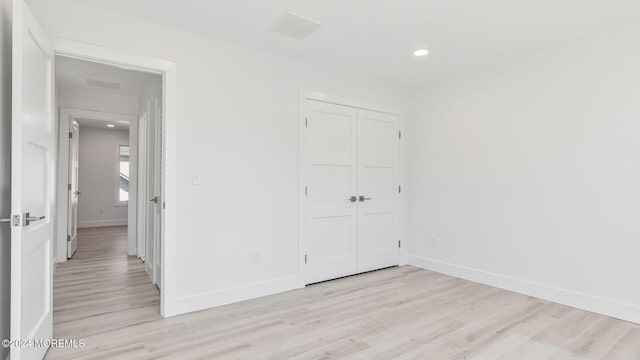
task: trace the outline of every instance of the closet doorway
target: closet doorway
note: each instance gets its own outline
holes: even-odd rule
[[[304,188],[302,236],[304,240],[304,283],[308,284],[393,266],[400,265],[400,235],[401,181],[400,170],[400,118],[398,114],[306,98],[304,102],[303,176]]]

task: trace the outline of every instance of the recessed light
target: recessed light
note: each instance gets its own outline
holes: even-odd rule
[[[107,124],[106,126],[110,128],[114,128],[116,126],[112,124]]]
[[[419,50],[415,50],[413,54],[418,57],[424,56],[428,54],[430,52],[426,49],[417,49]]]

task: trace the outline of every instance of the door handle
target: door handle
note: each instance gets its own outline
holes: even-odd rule
[[[148,201],[153,202],[156,204],[158,204],[159,200],[159,198],[160,197],[156,196]]]
[[[356,196],[352,196],[347,200],[353,203],[357,202],[357,200],[358,200]]]
[[[80,191],[76,191],[75,194],[77,196],[81,195],[83,193]]]
[[[362,202],[367,201],[365,200],[370,200],[373,198],[365,197],[364,195],[360,195],[362,196],[359,196],[359,201]]]
[[[9,223],[11,222],[11,218],[0,218],[0,223]]]
[[[47,217],[43,216],[37,217],[32,216],[31,217],[29,212],[26,212],[24,216],[24,226],[29,226],[31,222],[33,222],[45,219]]]

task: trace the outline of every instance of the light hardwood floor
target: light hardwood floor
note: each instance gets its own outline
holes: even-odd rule
[[[640,326],[611,318],[408,266],[384,270],[314,285],[303,289],[166,319],[159,317],[159,292],[150,282],[140,261],[126,256],[126,227],[113,227],[80,230],[78,251],[73,259],[58,266],[54,281],[54,338],[85,339],[86,347],[82,349],[50,349],[47,359],[313,359],[466,359],[483,360],[640,359]]]

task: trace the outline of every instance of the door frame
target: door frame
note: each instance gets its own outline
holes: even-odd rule
[[[343,97],[312,90],[300,89],[299,94],[298,146],[299,162],[298,171],[299,175],[298,204],[299,211],[298,228],[298,287],[305,287],[305,256],[308,243],[307,234],[307,208],[306,204],[307,198],[305,192],[308,181],[307,176],[308,155],[307,150],[307,135],[306,128],[307,108],[306,104],[307,100],[311,100],[390,114],[398,116],[399,120],[399,128],[401,132],[399,170],[399,184],[402,188],[399,201],[399,236],[401,243],[399,265],[406,265],[408,261],[408,226],[407,222],[408,200],[408,187],[406,183],[407,156],[405,156],[406,152],[405,118],[399,108],[364,101],[351,99]]]
[[[57,189],[57,197],[58,201],[57,208],[57,228],[56,232],[57,244],[56,262],[66,262],[68,257],[67,251],[62,247],[66,248],[68,229],[68,203],[62,200],[68,197],[69,169],[69,139],[67,135],[70,131],[71,122],[78,118],[84,118],[106,122],[128,121],[130,125],[129,134],[129,142],[133,156],[130,163],[132,175],[131,182],[133,184],[131,193],[134,201],[130,202],[128,214],[128,255],[135,255],[136,233],[136,215],[135,211],[138,200],[136,187],[137,181],[137,134],[135,130],[137,126],[137,116],[133,115],[86,110],[74,108],[62,107],[59,113],[59,135]]]
[[[177,315],[178,311],[177,302],[178,298],[176,282],[177,205],[177,141],[176,137],[177,119],[177,101],[178,97],[177,82],[177,63],[168,60],[141,55],[71,40],[53,37],[51,41],[56,55],[104,64],[132,70],[157,74],[162,76],[163,111],[162,124],[164,131],[163,140],[163,157],[162,190],[161,195],[164,208],[161,240],[163,249],[161,259],[162,264],[160,302],[160,316],[167,317]]]

